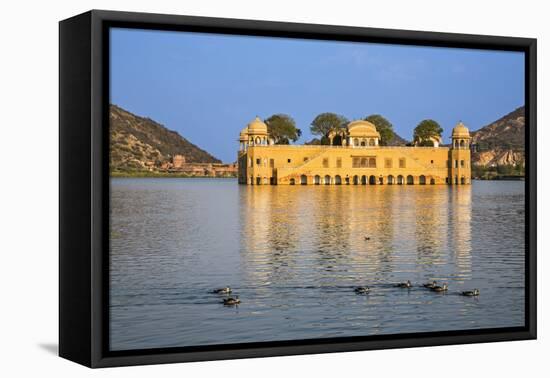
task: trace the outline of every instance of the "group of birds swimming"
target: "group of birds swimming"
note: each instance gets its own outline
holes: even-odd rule
[[[241,302],[238,295],[234,297],[228,295],[232,294],[232,289],[229,287],[225,287],[223,288],[219,288],[212,291],[213,294],[224,294],[229,296],[227,297],[228,298],[224,298],[222,303],[226,306],[235,306],[241,303]]]
[[[446,283],[442,285],[438,285],[436,281],[432,281],[422,285],[423,287],[435,292],[444,292],[448,291],[448,286]],[[458,294],[465,296],[473,297],[475,296],[479,296],[480,292],[478,289],[472,289],[474,290],[463,291]],[[355,293],[360,294],[366,294],[370,293],[370,288],[367,286],[359,286],[354,289]],[[395,285],[395,287],[409,289],[413,287],[409,279],[405,282],[402,282]]]
[[[233,290],[229,287],[224,287],[222,288],[215,289],[210,293],[216,294],[227,295],[227,298],[223,298],[222,303],[226,306],[235,306],[240,304],[241,302],[238,295],[234,296],[230,296]],[[444,292],[448,291],[448,286],[445,282],[441,287],[434,279],[434,281],[426,283],[421,286],[435,292]],[[479,296],[480,292],[477,288],[472,290],[463,291],[458,294],[470,297]],[[367,286],[359,286],[354,289],[355,293],[360,294],[369,294],[371,289]],[[395,287],[409,289],[413,287],[412,283],[408,279],[406,282],[402,282],[395,285]]]

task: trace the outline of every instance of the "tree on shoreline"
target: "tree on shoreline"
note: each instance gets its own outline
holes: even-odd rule
[[[288,115],[284,114],[274,114],[264,121],[268,127],[269,136],[273,139],[275,144],[283,144],[287,145],[290,144],[290,141],[295,142],[298,140],[301,135],[301,130],[297,128],[294,119]]]

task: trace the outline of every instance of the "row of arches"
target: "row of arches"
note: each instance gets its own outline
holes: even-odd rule
[[[362,175],[363,176],[356,175],[343,177],[339,175],[332,176],[328,175],[318,175],[312,176],[302,175],[297,178],[292,178],[288,181],[290,185],[436,185],[434,177],[422,175],[416,177],[411,175],[390,175],[386,176]],[[277,185],[275,177],[270,178],[257,176],[259,177],[250,176],[248,183],[251,185]],[[469,184],[467,178],[463,176],[461,177],[455,176],[451,183],[448,177],[444,180],[446,184],[463,185]]]
[[[319,175],[312,176],[312,184],[315,185],[393,185],[412,185],[416,184],[421,185],[435,185],[435,179],[432,177],[428,177],[421,175],[416,179],[411,175],[404,176],[400,175],[394,176],[389,174],[387,177],[370,175],[371,176],[363,175],[362,176],[356,175],[351,177],[347,176],[343,178],[339,175],[332,176],[328,175],[323,176]],[[294,178],[290,178],[290,185],[308,185],[308,176],[304,175],[301,175],[298,180]]]

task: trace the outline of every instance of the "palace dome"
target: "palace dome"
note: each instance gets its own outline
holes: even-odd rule
[[[247,126],[240,131],[239,138],[240,141],[247,141],[248,139],[248,126]]]
[[[452,133],[452,137],[455,138],[455,137],[462,138],[469,138],[470,136],[469,129],[461,122],[460,122],[453,128]]]
[[[247,130],[248,134],[256,134],[254,135],[260,134],[267,135],[268,131],[267,125],[258,117],[255,118],[255,119],[248,124]]]
[[[353,137],[357,136],[358,137],[373,137],[380,138],[380,135],[376,129],[376,127],[373,123],[363,120],[357,120],[349,123],[347,127],[350,136]]]

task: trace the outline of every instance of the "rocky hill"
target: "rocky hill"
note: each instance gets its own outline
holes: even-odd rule
[[[183,155],[188,163],[220,163],[220,161],[184,138],[176,132],[168,129],[153,120],[135,115],[115,105],[110,105],[110,167],[112,171],[134,171],[145,170],[160,166],[165,162],[170,161],[174,155]]]
[[[410,143],[410,142],[406,140],[394,132],[393,134],[393,138],[392,139],[388,141],[387,145],[390,146],[405,146]]]
[[[472,160],[474,165],[489,167],[509,165],[519,166],[523,166],[525,157],[524,153],[525,143],[525,108],[522,106],[494,122],[472,133],[472,142],[475,146],[475,151],[472,156]]]

